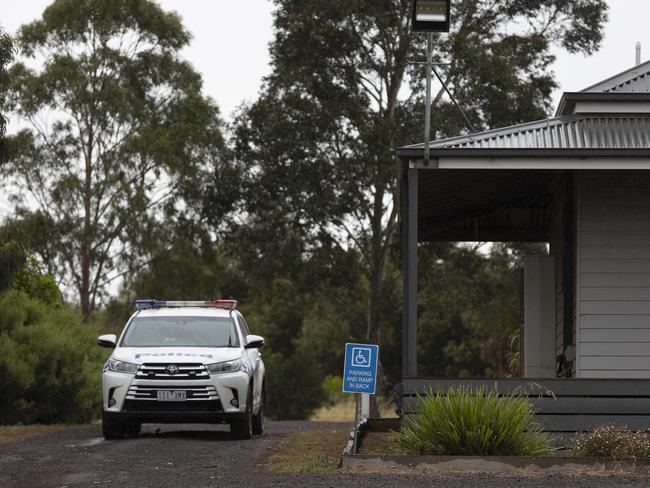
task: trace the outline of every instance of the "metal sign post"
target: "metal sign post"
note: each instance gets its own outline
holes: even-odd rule
[[[360,398],[361,394],[357,393],[355,396],[355,415],[354,426],[353,445],[353,449],[352,451],[355,455],[358,451],[358,428],[360,421]]]
[[[352,453],[356,454],[358,447],[358,428],[363,419],[362,416],[362,394],[372,395],[376,393],[376,380],[379,348],[377,345],[348,343],[345,350],[345,361],[343,379],[343,392],[355,394],[355,417]]]

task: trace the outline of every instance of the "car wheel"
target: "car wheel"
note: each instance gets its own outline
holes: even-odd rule
[[[264,431],[264,417],[265,395],[264,387],[262,390],[259,409],[257,414],[253,415],[252,422],[252,433],[255,435],[262,435]]]
[[[230,426],[231,436],[234,440],[238,440],[251,439],[253,432],[253,427],[252,422],[253,418],[252,411],[252,389],[250,389],[247,396],[246,410],[242,418],[235,421],[231,422]]]
[[[102,433],[104,438],[108,440],[120,439],[124,437],[126,432],[125,424],[114,416],[102,411]]]

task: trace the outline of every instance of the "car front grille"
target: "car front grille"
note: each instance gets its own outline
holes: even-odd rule
[[[173,391],[185,391],[186,395],[187,401],[195,401],[218,400],[219,398],[216,388],[211,385],[200,386],[192,385],[175,385],[171,386],[167,385],[131,385],[127,391],[126,400],[157,401],[157,392],[162,390]],[[159,403],[185,403],[183,402],[157,402]]]
[[[203,364],[197,363],[171,363],[167,364],[161,363],[146,363],[141,365],[136,374],[136,379],[145,380],[151,379],[177,380],[194,380],[209,379],[209,373]]]

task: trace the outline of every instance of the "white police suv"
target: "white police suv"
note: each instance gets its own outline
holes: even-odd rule
[[[101,347],[115,348],[103,368],[102,387],[103,410],[102,415],[103,436],[108,439],[139,435],[141,423],[229,423],[232,437],[236,439],[248,439],[254,434],[262,434],[264,428],[265,368],[260,351],[265,342],[262,337],[251,334],[244,318],[236,309],[237,302],[233,300],[194,302],[136,300],[137,311],[132,315],[119,339],[113,334],[99,336],[97,342]]]

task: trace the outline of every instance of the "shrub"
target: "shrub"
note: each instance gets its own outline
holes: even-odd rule
[[[0,295],[0,408],[0,424],[23,423],[83,422],[96,418],[100,410],[100,374],[102,363],[102,352],[95,345],[95,334],[92,328],[82,323],[79,313],[69,307],[60,305],[52,306],[30,297],[20,290],[10,290]]]
[[[286,357],[276,352],[266,352],[264,358],[266,369],[266,412],[271,418],[280,420],[291,419],[307,419],[326,399],[322,381],[323,375],[308,353],[298,350],[293,355]]]
[[[591,432],[580,434],[575,438],[571,451],[577,456],[586,457],[613,457],[618,459],[627,458],[650,458],[650,432],[646,431],[634,432],[623,426],[610,425],[606,425],[597,428]]]
[[[12,288],[23,292],[30,297],[41,301],[49,305],[55,306],[61,304],[62,300],[61,293],[55,280],[52,276],[43,273],[41,267],[36,258],[29,256],[23,266],[17,274],[13,283]]]
[[[542,455],[551,452],[549,436],[541,431],[541,425],[534,420],[534,407],[525,396],[517,392],[501,396],[493,390],[482,388],[475,390],[464,387],[452,387],[446,392],[430,390],[428,394],[420,397],[416,416],[407,417],[406,424],[396,437],[397,443],[405,452],[414,454],[453,455]]]
[[[342,388],[343,385],[342,376],[338,375],[327,375],[323,381],[322,385],[326,398],[326,405],[332,406],[345,399],[350,397],[350,394],[343,393]]]

